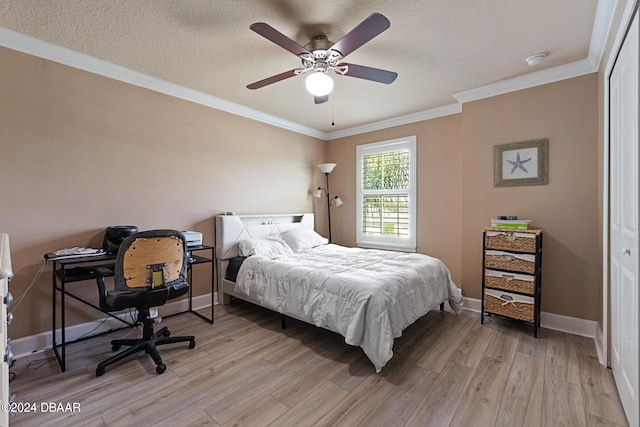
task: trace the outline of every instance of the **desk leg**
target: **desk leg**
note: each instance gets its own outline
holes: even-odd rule
[[[61,363],[61,360],[57,350],[56,331],[56,320],[57,316],[56,309],[57,303],[56,305],[57,296],[56,277],[55,273],[57,261],[53,260],[52,283],[52,314],[53,312],[52,321],[52,347],[56,358],[59,364]]]
[[[216,248],[212,249],[212,256],[211,279],[211,324],[215,323],[214,322],[214,295],[216,279],[216,262],[215,249]]]
[[[66,368],[65,363],[66,352],[65,345],[66,341],[65,328],[64,291],[64,279],[61,279],[60,284],[60,289],[57,288],[57,278],[55,272],[57,267],[57,263],[54,259],[53,265],[52,278],[52,345],[55,356],[59,364],[61,371],[64,372]],[[58,291],[60,294],[61,338],[61,342],[57,343],[57,299]],[[65,270],[64,272],[65,267],[62,264],[61,269],[62,278],[64,278]]]
[[[187,280],[189,284],[188,293],[189,306],[188,309],[189,312],[195,312],[193,311],[192,302],[192,288],[193,290],[192,281],[192,266],[190,263],[187,268]]]
[[[211,265],[212,265],[211,270],[212,277],[211,282],[211,318],[207,318],[207,317],[194,310],[192,304],[192,265],[189,265],[187,271],[187,279],[189,283],[189,291],[188,295],[189,303],[189,307],[188,311],[212,324],[214,323],[214,295],[215,273],[215,250],[216,249],[212,248]]]
[[[61,328],[61,369],[63,373],[66,369],[66,347],[65,308],[65,293],[64,274],[64,266],[62,269],[63,278],[61,283],[60,302]]]

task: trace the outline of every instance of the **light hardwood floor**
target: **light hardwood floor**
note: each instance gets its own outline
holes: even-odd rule
[[[215,325],[211,325],[188,313],[163,320],[174,335],[195,334],[197,342],[195,350],[181,344],[160,348],[167,370],[163,375],[156,374],[151,358],[143,354],[128,362],[107,368],[105,376],[94,377],[96,363],[112,355],[109,340],[126,334],[122,331],[68,346],[67,371],[61,374],[50,352],[20,359],[11,370],[18,375],[10,384],[19,402],[38,403],[38,413],[23,413],[11,418],[11,426],[59,426],[70,425],[111,426],[205,425],[216,426],[597,426],[627,425],[610,371],[599,365],[592,340],[544,329],[534,339],[527,327],[492,317],[481,326],[478,313],[463,311],[460,315],[435,310],[409,327],[395,343],[393,358],[379,375],[360,349],[347,345],[339,335],[291,319],[282,331],[278,314],[238,301],[228,306],[216,306]],[[41,413],[41,402],[80,403],[80,413]]]

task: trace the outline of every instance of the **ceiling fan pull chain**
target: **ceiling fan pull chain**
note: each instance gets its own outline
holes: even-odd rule
[[[332,108],[332,119],[331,126],[335,126],[334,118],[335,114],[335,94],[332,98],[331,102]]]

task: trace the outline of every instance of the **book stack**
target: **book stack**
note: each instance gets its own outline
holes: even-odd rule
[[[520,220],[515,216],[498,216],[500,217],[491,220],[491,228],[507,229],[522,230],[526,230],[531,222],[531,220]]]

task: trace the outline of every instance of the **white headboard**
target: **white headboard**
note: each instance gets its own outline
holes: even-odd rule
[[[295,214],[270,214],[248,215],[220,215],[216,216],[216,256],[218,260],[225,260],[238,256],[238,242],[245,239],[263,237],[276,234],[299,227],[314,229],[314,214],[310,213],[297,213]]]

